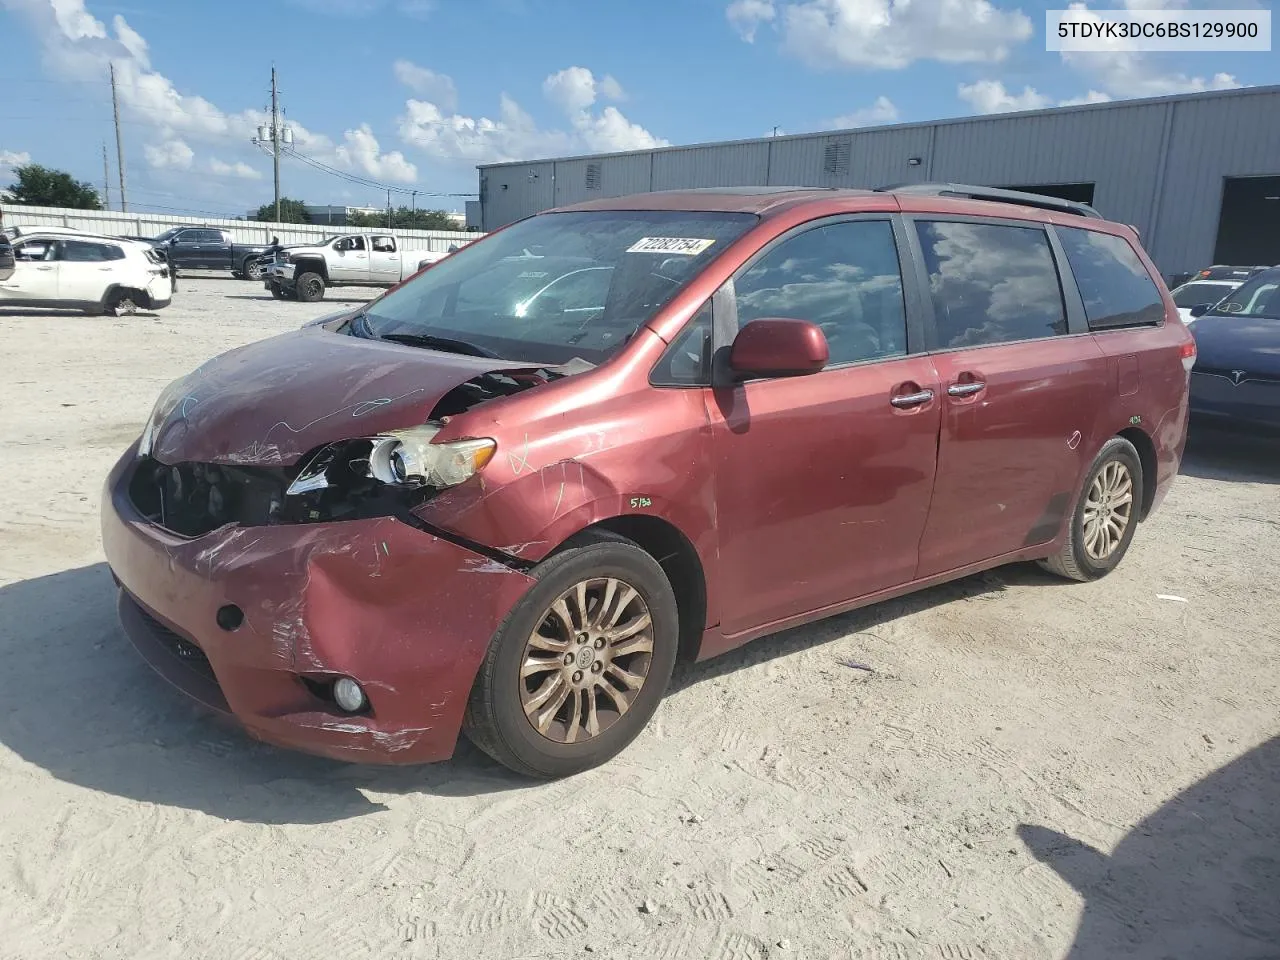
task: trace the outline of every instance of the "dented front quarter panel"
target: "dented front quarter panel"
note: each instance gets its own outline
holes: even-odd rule
[[[131,454],[125,455],[108,482],[110,508],[103,511],[103,543],[111,569],[129,595],[159,621],[196,643],[208,657],[231,712],[255,737],[274,743],[340,759],[368,762],[409,763],[444,759],[452,754],[474,677],[497,625],[533,582],[526,574],[390,518],[323,524],[220,529],[191,541],[168,535],[133,512],[125,490]],[[348,674],[364,685],[374,709],[369,715],[346,715],[308,688],[301,677],[328,678]],[[244,610],[244,623],[235,631],[222,630],[216,623],[217,609],[232,602]]]
[[[464,484],[438,494],[414,511],[426,523],[523,561],[539,561],[574,534],[600,521],[627,516],[658,517],[674,526],[693,544],[707,573],[708,611],[714,610],[715,506],[709,463],[711,434],[702,388],[652,388],[644,375],[666,346],[652,331],[644,331],[632,350],[605,367],[479,407],[450,421],[437,440],[484,436],[498,440],[497,454],[481,473]]]

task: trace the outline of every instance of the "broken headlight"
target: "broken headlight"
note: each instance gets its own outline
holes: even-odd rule
[[[493,439],[472,439],[438,443],[433,442],[441,427],[435,425],[425,425],[392,432],[358,441],[344,441],[326,446],[316,453],[289,486],[287,495],[296,495],[329,489],[342,474],[367,477],[389,486],[445,488],[458,485],[471,477],[487,464],[497,448]]]
[[[185,396],[183,391],[187,378],[182,376],[166,386],[157,399],[148,417],[139,441],[138,457],[150,456],[158,432],[180,401],[184,404],[195,404],[195,398]]]

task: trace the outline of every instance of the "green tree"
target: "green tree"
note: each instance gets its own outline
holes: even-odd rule
[[[281,197],[280,202],[280,222],[289,223],[310,223],[310,217],[306,210],[304,201]],[[276,222],[275,204],[274,200],[259,207],[255,215],[256,220],[262,222]]]
[[[406,229],[456,231],[460,229],[445,211],[420,209],[414,210],[407,206],[402,206],[392,211],[391,219],[392,229]],[[387,228],[388,217],[384,211],[374,214],[364,214],[352,211],[347,217],[347,226],[362,228]]]
[[[70,174],[35,164],[26,164],[15,168],[14,173],[17,179],[8,189],[12,203],[28,205],[94,210],[101,210],[99,195],[91,184],[74,180]]]

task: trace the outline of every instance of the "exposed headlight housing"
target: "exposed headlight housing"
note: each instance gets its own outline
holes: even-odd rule
[[[157,399],[146,421],[139,441],[138,457],[150,456],[157,434],[169,415],[182,400],[190,400],[193,404],[196,398],[185,398],[183,391],[186,377],[175,380],[165,387]]]
[[[433,442],[441,426],[429,424],[368,438],[363,441],[344,441],[324,447],[307,464],[288,488],[287,495],[297,495],[327,489],[332,485],[331,474],[341,458],[345,466],[389,486],[445,488],[463,483],[486,465],[497,449],[493,439],[469,439],[440,443]],[[357,444],[364,450],[352,456],[353,446]]]

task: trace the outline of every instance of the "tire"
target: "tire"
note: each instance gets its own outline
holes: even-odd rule
[[[274,299],[286,299],[287,297],[286,293],[283,288],[279,283],[272,283],[270,286],[270,291]]]
[[[263,265],[259,263],[256,257],[249,257],[244,261],[240,272],[243,278],[248,280],[257,282],[262,280],[264,275]]]
[[[675,595],[658,561],[630,540],[599,532],[587,532],[531,571],[535,584],[509,613],[493,637],[470,694],[463,727],[468,738],[486,754],[519,774],[546,779],[565,777],[596,767],[620,753],[645,728],[666,691],[677,656],[679,627]],[[596,618],[611,611],[624,627],[643,623],[647,607],[648,627],[612,640],[599,635],[584,644],[550,608],[563,600],[574,622],[591,624],[584,629],[593,632]],[[526,709],[538,715],[537,695],[558,682],[569,698],[549,697],[560,704],[544,735]],[[587,583],[587,617],[575,617],[579,584]],[[643,677],[639,688],[628,694],[614,668],[619,668],[632,678]],[[521,675],[534,658],[548,666],[526,677]],[[623,585],[635,591],[637,599],[628,599]],[[595,718],[597,733],[589,733],[589,718]],[[625,710],[615,704],[630,695]],[[562,656],[575,659],[562,669]],[[635,646],[638,651],[608,653]],[[576,718],[575,737],[567,735]],[[529,646],[536,634],[539,647]],[[609,593],[608,583],[620,584]]]
[[[1040,561],[1042,567],[1062,577],[1082,582],[1096,580],[1113,570],[1122,560],[1132,541],[1143,507],[1143,468],[1138,452],[1128,440],[1117,436],[1104,444],[1085,477],[1065,540],[1057,554]],[[1114,532],[1120,516],[1126,508],[1125,521],[1117,537]],[[1114,522],[1094,523],[1090,518],[1095,515],[1113,518]]]
[[[137,291],[124,290],[116,293],[108,304],[106,310],[107,314],[115,317],[132,316],[138,312],[141,300]]]
[[[320,274],[313,272],[306,272],[296,278],[294,288],[296,299],[302,302],[317,302],[323,299],[325,288],[325,281]]]

